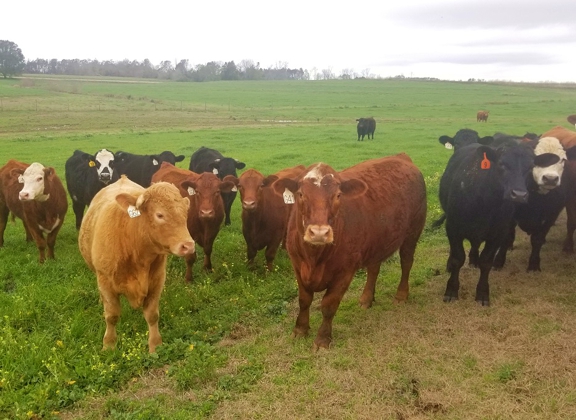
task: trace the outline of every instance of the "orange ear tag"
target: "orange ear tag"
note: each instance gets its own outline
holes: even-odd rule
[[[491,165],[489,160],[487,159],[486,154],[487,153],[483,153],[484,157],[482,161],[481,162],[481,169],[485,170],[486,169],[490,169],[490,165]]]

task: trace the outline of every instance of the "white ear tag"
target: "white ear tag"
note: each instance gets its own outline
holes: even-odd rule
[[[152,160],[153,164],[153,165],[157,166],[159,164],[157,160],[155,159]]]
[[[196,194],[195,189],[191,187],[188,187],[188,194],[191,196]]]
[[[219,173],[217,168],[213,168],[213,171],[212,171],[215,175],[219,175],[217,174]]]
[[[294,204],[295,202],[294,194],[286,188],[283,194],[283,197],[285,204]]]
[[[452,144],[447,142],[446,144],[445,142],[445,148],[451,150],[449,149],[453,149],[453,145]]]
[[[25,182],[24,179],[23,175],[19,175],[18,180],[18,182],[23,184]]]
[[[236,186],[234,186],[231,190],[231,192],[237,192],[238,191]]]
[[[139,210],[135,207],[131,205],[130,204],[127,211],[130,218],[132,218],[139,217],[141,214]]]

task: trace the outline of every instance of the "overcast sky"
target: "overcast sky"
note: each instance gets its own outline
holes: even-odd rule
[[[28,0],[24,2],[6,1],[1,7],[0,39],[14,41],[28,60],[37,58],[118,60],[127,59],[141,61],[147,57],[154,65],[164,60],[179,61],[186,58],[193,65],[216,61],[232,61],[252,60],[264,67],[272,67],[278,63],[287,63],[290,68],[327,69],[339,76],[342,69],[352,69],[357,73],[368,72],[379,76],[434,77],[451,80],[485,79],[492,80],[576,82],[576,1],[568,0],[385,0],[350,2],[303,0],[280,1],[260,0],[161,1],[105,0],[87,2],[75,0]]]

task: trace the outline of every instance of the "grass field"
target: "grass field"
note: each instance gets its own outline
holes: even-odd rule
[[[491,308],[476,306],[473,296],[479,272],[463,268],[460,302],[451,305],[441,302],[448,275],[443,272],[449,247],[443,231],[426,228],[419,245],[411,278],[411,295],[406,305],[392,305],[400,270],[397,256],[382,266],[374,308],[362,311],[357,304],[366,274],[359,271],[334,320],[334,346],[328,351],[312,352],[312,341],[322,318],[316,305],[313,309],[311,338],[291,340],[297,305],[297,291],[289,259],[284,251],[279,252],[274,273],[265,273],[262,254],[256,258],[261,267],[252,272],[245,268],[245,246],[241,231],[239,201],[234,202],[231,226],[221,229],[213,252],[214,273],[202,273],[197,263],[194,284],[184,284],[184,261],[172,257],[169,261],[167,280],[160,307],[160,331],[165,342],[154,356],[147,353],[146,324],[141,314],[124,302],[116,351],[100,351],[105,327],[95,279],[80,256],[71,207],[56,244],[56,259],[39,266],[36,246],[25,242],[22,222],[9,223],[0,253],[0,418],[167,419],[213,418],[224,419],[375,419],[493,419],[576,418],[576,300],[574,256],[560,253],[566,223],[562,214],[543,249],[542,272],[525,274],[530,242],[521,233],[504,269],[491,275]],[[190,155],[201,146],[213,147],[267,174],[289,166],[323,161],[340,170],[366,159],[406,151],[425,175],[429,196],[428,224],[440,215],[437,193],[440,176],[450,155],[436,140],[442,134],[454,135],[460,128],[474,128],[482,137],[500,131],[512,134],[541,133],[556,125],[568,126],[566,116],[576,112],[576,85],[535,85],[384,80],[185,83],[25,77],[0,81],[0,166],[10,158],[52,166],[63,179],[65,161],[76,148],[92,153],[101,148],[145,154],[168,150],[188,156],[179,166],[187,168]],[[374,140],[356,142],[355,118],[372,115],[378,121]],[[488,123],[476,123],[476,110],[490,109]]]

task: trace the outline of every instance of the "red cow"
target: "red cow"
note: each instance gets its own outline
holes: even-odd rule
[[[367,268],[367,281],[360,300],[361,307],[368,308],[374,302],[375,286],[381,263],[399,250],[402,273],[395,300],[401,303],[407,299],[409,288],[408,281],[416,245],[424,226],[426,217],[426,188],[422,174],[405,153],[393,156],[366,161],[340,172],[321,162],[310,167],[306,175],[297,182],[286,178],[278,179],[274,185],[276,192],[282,194],[286,188],[294,194],[296,202],[289,219],[287,239],[287,248],[298,283],[300,308],[293,334],[296,337],[307,335],[309,328],[309,311],[314,293],[326,290],[321,303],[323,320],[314,343],[314,348],[328,348],[332,340],[332,321],[337,309],[357,270],[363,267]]]
[[[254,169],[247,170],[238,178],[228,175],[223,180],[235,182],[240,192],[242,207],[242,230],[247,246],[247,259],[250,266],[254,266],[254,261],[257,251],[266,248],[265,255],[268,270],[272,271],[274,259],[281,242],[285,239],[288,219],[290,212],[290,204],[285,203],[283,198],[270,187],[274,181],[280,178],[288,178],[296,180],[306,168],[302,165],[292,168],[288,168],[266,178],[258,171]]]
[[[567,120],[568,122],[576,127],[576,114],[572,114],[567,117]]]
[[[39,163],[27,164],[10,159],[4,167],[0,168],[0,247],[4,242],[3,238],[9,213],[23,220],[27,240],[34,240],[39,251],[39,262],[43,263],[46,258],[45,251],[48,246],[47,258],[54,258],[54,248],[57,235],[62,226],[68,205],[65,190],[62,183],[56,174],[54,168],[46,168]]]
[[[213,245],[224,219],[224,206],[221,194],[237,190],[234,183],[229,181],[221,181],[215,174],[208,172],[197,174],[188,170],[178,168],[164,161],[160,168],[152,177],[152,182],[166,181],[177,186],[182,196],[190,198],[190,208],[188,213],[187,226],[190,234],[197,244],[203,248],[205,254],[203,268],[208,271],[212,270],[211,256]],[[196,252],[186,256],[187,269],[185,277],[187,282],[191,282],[193,278],[193,265],[197,258]]]
[[[487,122],[488,117],[489,115],[489,111],[478,111],[477,114],[477,122]]]

